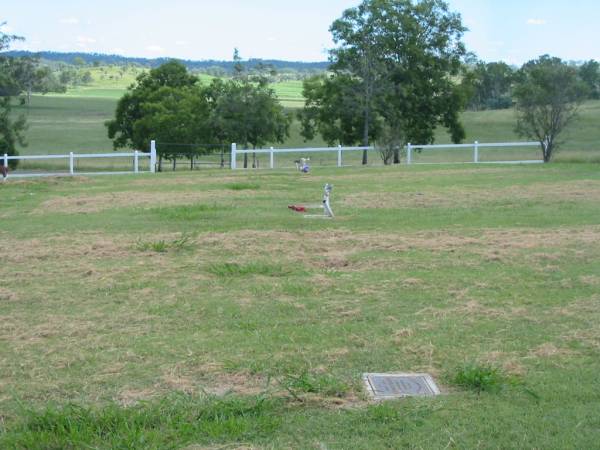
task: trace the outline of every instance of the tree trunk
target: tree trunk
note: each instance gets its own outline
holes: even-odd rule
[[[175,157],[173,157],[173,162],[172,167],[173,171],[176,171],[176,166],[177,158]]]
[[[363,145],[368,148],[369,144],[369,108],[366,104],[364,117],[363,140]],[[368,150],[363,150],[362,162],[363,166],[368,164]]]
[[[194,157],[192,154],[190,157],[190,170],[194,171]]]
[[[400,159],[400,149],[399,147],[395,147],[394,150],[393,163],[396,164],[400,164],[401,160]]]
[[[220,163],[220,167],[223,168],[224,168],[225,163],[224,154],[224,150],[222,146],[221,148]]]
[[[248,157],[247,153],[244,153],[244,157],[243,168],[246,169],[247,169],[248,165]]]
[[[546,163],[550,162],[552,154],[553,148],[553,141],[549,138],[547,138],[542,141],[543,160],[545,164]]]
[[[163,158],[162,155],[159,155],[158,164],[158,172],[162,172],[162,162]]]

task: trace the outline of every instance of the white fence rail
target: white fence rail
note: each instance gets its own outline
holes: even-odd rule
[[[415,152],[424,152],[433,150],[473,149],[473,154],[472,161],[463,161],[460,163],[501,164],[520,164],[543,163],[543,159],[527,160],[510,160],[482,161],[480,157],[480,150],[484,148],[508,148],[531,147],[540,147],[540,142],[519,142],[497,143],[480,143],[476,140],[474,143],[464,144],[413,145],[409,143],[405,148],[406,154],[406,158],[405,163],[409,165],[414,164],[444,164],[444,162],[432,163],[415,162]],[[237,144],[233,143],[231,146],[231,169],[237,169],[237,155],[252,154],[256,155],[265,154],[269,154],[269,169],[275,168],[275,156],[278,154],[288,154],[333,153],[337,153],[337,167],[343,167],[343,153],[348,152],[365,151],[373,152],[378,150],[374,147],[346,147],[340,146],[336,147],[314,148],[295,148],[277,149],[272,147],[268,149],[247,149],[241,150],[237,149]]]
[[[268,149],[253,149],[237,150],[237,144],[233,143],[231,147],[231,169],[237,169],[237,155],[244,154],[269,154],[269,168],[273,169],[275,165],[275,154],[286,154],[295,153],[299,154],[337,152],[337,166],[342,168],[342,156],[343,152],[360,151],[371,151],[375,150],[374,147],[344,147],[340,146],[336,147],[314,148],[296,148],[276,149],[272,147]]]
[[[90,153],[80,154],[72,152],[65,154],[41,155],[17,156],[11,156],[4,154],[0,159],[4,167],[9,167],[9,161],[13,160],[22,161],[64,160],[69,164],[65,164],[65,172],[58,173],[58,175],[108,175],[117,174],[140,173],[145,172],[154,173],[156,169],[156,147],[153,140],[151,144],[150,152],[143,152],[136,150],[132,152],[106,153]],[[100,171],[92,172],[76,171],[76,161],[79,159],[93,159],[132,158],[132,170],[128,171]],[[21,173],[13,174],[9,173],[8,177],[40,177],[57,175],[57,173],[45,172],[36,172],[34,173]],[[148,159],[148,170],[140,169],[140,160]]]
[[[414,150],[425,150],[444,149],[448,150],[457,149],[473,149],[473,159],[472,163],[496,164],[501,163],[525,164],[536,163],[543,163],[543,159],[537,160],[494,161],[480,161],[480,149],[485,148],[507,148],[530,147],[540,147],[540,142],[520,142],[498,143],[480,143],[477,141],[471,144],[450,144],[428,145],[413,145],[409,143],[406,148],[406,164],[413,164]],[[418,163],[421,164],[433,164],[431,163]]]

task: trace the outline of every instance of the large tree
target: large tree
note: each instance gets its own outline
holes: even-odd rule
[[[354,77],[355,91],[359,96],[360,101],[354,106],[355,114],[359,115],[362,128],[362,145],[369,146],[370,140],[375,131],[371,126],[375,121],[375,98],[379,90],[377,88],[382,86],[381,79],[385,77],[385,68],[380,53],[381,49],[372,20],[369,2],[365,1],[360,6],[344,11],[342,17],[334,22],[330,28],[334,42],[338,47],[330,51],[331,69],[338,74],[349,73]],[[367,164],[367,152],[366,149],[363,153],[363,164]],[[339,81],[343,84],[344,79],[333,79]],[[350,96],[356,98],[355,94]]]
[[[17,144],[26,145],[23,133],[26,128],[26,118],[22,115],[14,119],[11,112],[11,108],[12,96],[18,93],[18,82],[12,77],[11,72],[8,68],[11,67],[11,58],[0,55],[0,155],[7,154],[10,156],[18,155]],[[0,51],[8,49],[12,41],[23,39],[17,36],[8,35],[0,31]],[[17,165],[17,160],[9,160],[9,166],[14,169]],[[0,160],[1,166],[4,160]],[[1,22],[0,27],[5,23]]]
[[[156,106],[158,99],[162,94],[166,103],[161,106],[165,108],[172,107],[168,112],[177,113],[177,104],[176,98],[182,98],[176,92],[179,88],[188,93],[190,88],[197,88],[198,78],[189,74],[185,66],[177,61],[170,61],[148,72],[143,73],[137,77],[136,83],[130,87],[118,103],[114,119],[105,123],[108,129],[108,137],[113,140],[113,145],[115,149],[127,147],[137,149],[143,149],[148,148],[152,139],[156,138],[159,129],[153,129],[147,125],[151,120],[147,118],[149,111],[156,111],[161,109]],[[137,123],[145,119],[144,127]],[[147,103],[153,103],[153,107],[148,106]],[[171,90],[160,90],[163,88],[170,88]],[[161,119],[160,123],[165,123]]]
[[[549,162],[560,143],[557,139],[564,130],[576,117],[579,106],[587,97],[589,92],[588,88],[578,75],[576,68],[568,65],[559,58],[544,55],[537,59],[530,61],[523,66],[517,75],[517,82],[514,89],[514,96],[516,100],[517,118],[516,133],[528,138],[537,140],[541,144],[544,162]]]
[[[410,141],[424,144],[433,142],[436,127],[442,125],[450,130],[453,141],[458,142],[464,138],[464,130],[459,121],[459,111],[464,107],[465,99],[455,80],[461,69],[461,62],[466,53],[461,39],[465,29],[462,25],[460,15],[449,11],[447,4],[441,0],[424,0],[417,2],[409,0],[364,0],[359,6],[345,11],[340,19],[336,20],[331,28],[337,48],[331,52],[333,76],[344,74],[357,81],[361,107],[354,109],[354,114],[359,115],[363,130],[363,143],[368,143],[368,138],[373,138],[376,131],[372,124],[378,123],[387,130],[386,139],[393,135],[393,142],[401,141],[403,145]],[[313,102],[329,107],[328,98],[324,96]],[[400,154],[397,150],[393,161],[399,163]],[[319,119],[319,115],[312,112],[312,116]]]
[[[210,135],[209,121],[210,113],[210,106],[206,96],[206,91],[198,86],[185,86],[179,87],[163,86],[148,94],[148,95],[140,106],[141,117],[133,124],[133,134],[136,140],[145,140],[149,136],[158,142],[159,170],[162,170],[162,158],[172,159],[174,168],[178,157],[186,157],[190,159],[192,166],[194,157],[202,153],[203,146]]]
[[[371,110],[367,115],[364,110],[364,100],[361,87],[362,83],[357,77],[343,73],[335,73],[330,75],[319,75],[306,79],[303,84],[303,95],[305,99],[305,107],[297,113],[301,123],[301,135],[308,140],[313,139],[318,132],[329,145],[352,145],[369,143],[369,138],[376,136],[375,115]],[[365,129],[368,136],[365,140]]]
[[[268,143],[283,142],[288,135],[291,119],[285,112],[274,92],[264,80],[253,82],[247,79],[233,79],[226,82],[215,80],[210,87],[212,101],[211,124],[211,131],[216,142],[223,143],[235,142],[245,148],[259,148]],[[244,169],[248,166],[247,154],[244,154]]]

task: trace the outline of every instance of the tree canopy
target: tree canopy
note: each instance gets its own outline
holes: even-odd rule
[[[560,58],[545,55],[525,64],[517,74],[517,82],[514,89],[518,118],[516,130],[520,135],[539,141],[542,147],[544,161],[549,162],[560,143],[558,137],[570,123],[575,119],[579,106],[588,96],[589,90],[585,83],[578,76],[577,69],[564,63]]]
[[[216,79],[208,86],[203,86],[194,75],[189,74],[185,66],[176,61],[172,61],[137,77],[137,81],[118,102],[115,119],[107,122],[108,133],[115,148],[128,147],[142,149],[148,148],[152,139],[163,142],[157,149],[160,158],[173,159],[180,155],[181,144],[196,144],[198,149],[202,148],[201,144],[228,144],[235,142],[244,146],[260,147],[268,142],[282,142],[288,136],[290,120],[265,80],[253,81],[245,77],[225,81]]]
[[[453,141],[458,142],[466,136],[459,120],[459,112],[464,106],[465,98],[455,79],[460,72],[462,58],[467,54],[461,38],[465,30],[459,14],[450,11],[446,2],[439,0],[425,0],[418,2],[407,0],[364,0],[358,7],[346,10],[330,29],[337,47],[330,52],[332,75],[329,79],[321,79],[319,88],[316,79],[306,81],[304,87],[309,101],[301,116],[304,136],[309,136],[316,131],[324,133],[324,138],[331,142],[333,134],[337,132],[339,141],[355,138],[357,128],[362,129],[362,143],[367,146],[369,141],[377,138],[378,131],[384,128],[388,130],[388,136],[395,135],[394,141],[428,143],[433,142],[436,127],[442,125],[450,130]],[[337,110],[345,102],[354,104],[352,110],[342,114]],[[353,93],[343,87],[350,83],[354,84]],[[398,151],[393,162],[399,162]],[[334,120],[335,126],[325,123]],[[344,134],[342,130],[354,130]],[[342,102],[340,95],[347,97]]]
[[[586,84],[588,88],[589,92],[589,99],[600,99],[600,63],[594,60],[589,60],[580,66],[578,72],[580,77]]]
[[[137,149],[149,149],[150,141],[163,133],[168,133],[173,140],[175,130],[181,130],[190,125],[185,116],[179,114],[177,107],[178,103],[177,99],[181,100],[185,96],[183,92],[189,94],[198,83],[198,78],[189,74],[183,65],[175,61],[171,61],[157,68],[139,75],[136,82],[118,102],[114,119],[106,122],[109,138],[113,140],[113,145],[115,149],[127,147]],[[163,129],[161,125],[166,125],[165,118],[147,118],[152,113],[167,115],[170,114],[182,120],[181,125],[173,130]],[[185,142],[189,137],[187,131],[174,142]],[[164,102],[160,109],[158,105],[160,97]],[[151,122],[155,127],[148,127]],[[178,95],[178,90],[184,91]]]
[[[6,69],[11,66],[11,57],[0,56],[0,97],[0,154],[7,154],[11,156],[19,155],[16,146],[18,144],[25,146],[26,144],[23,133],[26,128],[26,117],[22,115],[14,119],[11,110],[11,97],[18,93],[18,81],[13,78],[11,71]],[[0,31],[0,51],[8,49],[13,41],[23,39],[17,36],[8,35]],[[9,166],[14,169],[17,165],[17,160],[9,160]]]
[[[487,63],[480,61],[465,76],[472,90],[469,96],[468,107],[474,110],[499,109],[503,109],[512,107],[512,85],[515,79],[515,70],[507,64],[503,62],[495,62]]]

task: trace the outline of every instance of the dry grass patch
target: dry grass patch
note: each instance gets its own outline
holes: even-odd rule
[[[482,361],[495,367],[500,367],[507,375],[524,376],[527,372],[526,368],[522,364],[516,354],[499,351],[494,351],[488,353],[483,356]]]
[[[590,286],[600,286],[600,277],[593,275],[589,275],[585,276],[580,276],[579,279],[580,283]],[[0,296],[1,298],[1,293]]]
[[[142,401],[147,401],[152,399],[156,397],[159,393],[156,389],[149,388],[143,389],[127,388],[123,388],[117,395],[115,400],[121,405],[126,407],[133,406]]]
[[[0,286],[0,305],[2,301],[3,302],[11,302],[19,300],[19,295],[15,292],[7,288],[3,287]]]
[[[552,343],[545,343],[529,351],[529,355],[534,357],[541,358],[547,358],[559,356],[565,356],[573,354],[572,350],[557,347]]]
[[[414,333],[414,330],[410,328],[402,328],[404,329],[400,329],[393,333],[392,339],[395,344],[401,344],[406,342],[406,339],[412,337]]]
[[[87,276],[92,276],[97,273],[93,263],[105,259],[120,259],[143,254],[136,247],[137,237],[128,235],[108,235],[100,233],[79,233],[68,235],[50,235],[45,238],[37,238],[16,240],[0,237],[0,251],[3,255],[3,260],[17,265],[22,264],[33,268],[41,261],[55,262],[63,268],[70,263],[76,264],[78,268],[77,273]],[[153,235],[153,239],[168,242],[174,242],[181,238],[181,233],[162,233]],[[155,260],[160,259],[161,255],[152,253],[144,254],[145,257],[151,257]],[[189,239],[189,244],[193,245],[195,240]]]
[[[216,255],[228,254],[240,262],[260,260],[265,254],[278,255],[287,260],[287,264],[298,265],[322,271],[361,272],[372,270],[385,270],[393,267],[404,252],[415,251],[466,254],[483,257],[486,261],[504,263],[510,258],[523,258],[523,252],[535,252],[535,256],[525,255],[544,270],[551,270],[561,259],[568,248],[569,256],[579,247],[586,247],[584,255],[600,244],[600,227],[595,226],[546,229],[484,229],[468,235],[445,231],[431,231],[406,234],[350,232],[346,230],[314,231],[300,231],[296,232],[243,230],[225,233],[207,233],[199,235],[196,239],[197,245],[209,253]],[[407,288],[422,285],[418,279],[407,278],[402,285]],[[462,266],[479,263],[464,258],[459,261]],[[378,257],[377,251],[385,252],[386,256]],[[368,251],[371,255],[362,257]]]
[[[184,205],[191,205],[197,202],[206,202],[221,201],[225,199],[231,200],[233,198],[247,197],[252,194],[242,191],[233,193],[222,190],[213,190],[200,192],[141,192],[137,191],[105,193],[93,195],[86,195],[55,197],[43,202],[33,213],[39,215],[58,212],[67,214],[94,213],[117,208],[128,208],[135,207],[139,208],[179,206]]]
[[[348,207],[375,209],[425,208],[436,207],[440,208],[459,207],[471,207],[487,203],[512,202],[516,200],[521,200],[541,202],[574,201],[583,201],[596,202],[600,201],[600,182],[595,180],[553,183],[533,183],[493,189],[488,187],[479,189],[451,188],[443,191],[425,189],[420,192],[366,192],[346,195],[341,197],[341,204]]]
[[[172,176],[172,174],[147,178],[140,178],[130,181],[130,186],[149,187],[175,187],[184,185],[195,186],[219,183],[233,183],[247,180],[246,174],[240,174],[240,176],[225,175],[223,172],[212,174],[203,172],[202,174],[192,174],[178,173],[177,176]]]

